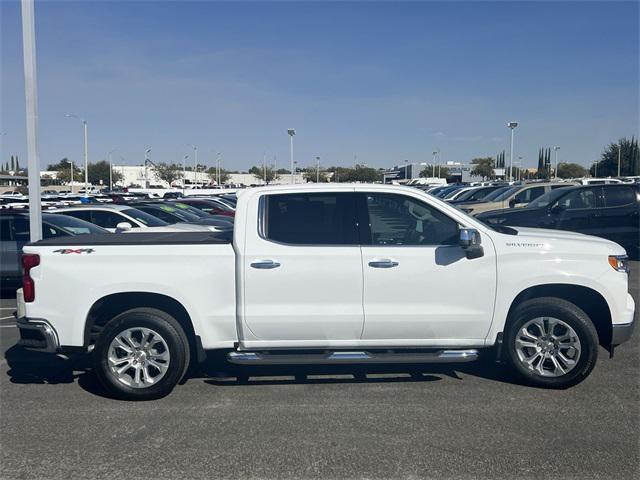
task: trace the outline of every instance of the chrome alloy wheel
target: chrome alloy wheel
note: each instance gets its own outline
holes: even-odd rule
[[[524,367],[543,377],[559,377],[573,370],[577,364],[581,353],[581,345],[577,334],[573,328],[561,320],[549,317],[539,317],[526,322],[518,332],[515,339],[515,346],[518,359]]]
[[[151,329],[140,327],[135,327],[124,330],[115,336],[108,349],[108,362],[110,371],[114,378],[128,387],[137,388],[146,388],[155,384],[164,377],[168,369],[170,360],[170,353],[166,342],[161,335]]]

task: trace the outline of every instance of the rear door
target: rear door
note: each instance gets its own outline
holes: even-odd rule
[[[244,341],[268,342],[272,345],[318,346],[333,345],[337,342],[358,340],[361,336],[364,318],[362,302],[363,286],[361,255],[358,239],[353,192],[266,194],[261,197],[258,215],[260,225],[248,226],[245,250],[241,256],[244,281]]]
[[[603,208],[598,211],[598,222],[602,224],[603,228],[602,236],[618,243],[628,249],[637,248],[640,241],[640,219],[639,215],[638,188],[634,186],[611,185],[602,187],[604,203]]]
[[[560,198],[557,203],[560,208],[560,212],[555,214],[556,218],[556,224],[555,228],[592,235],[600,236],[604,227],[602,217],[598,216],[598,210],[602,208],[602,187],[598,186],[577,189]]]
[[[3,215],[0,219],[0,268],[3,278],[12,277],[19,277],[21,270],[20,255],[18,245],[15,236],[14,226],[15,216]]]
[[[360,220],[364,279],[364,301],[365,327],[362,339],[379,341],[384,344],[419,345],[466,345],[481,344],[489,329],[493,314],[496,289],[496,257],[490,239],[484,238],[484,257],[468,260],[458,243],[459,224],[454,219],[422,200],[411,196],[388,193],[362,193],[361,206],[365,211]]]

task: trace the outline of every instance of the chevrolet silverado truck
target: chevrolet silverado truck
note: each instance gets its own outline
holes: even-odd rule
[[[414,188],[400,186],[339,184],[310,186],[281,186],[250,189],[239,196],[234,232],[171,232],[130,235],[90,235],[40,241],[23,247],[23,288],[18,291],[18,323],[23,347],[54,353],[91,352],[97,377],[112,394],[127,399],[152,399],[164,396],[210,351],[223,351],[229,362],[246,365],[359,363],[419,363],[470,362],[487,353],[504,362],[531,385],[563,389],[584,380],[594,368],[600,345],[610,350],[631,337],[635,304],[628,292],[628,271],[625,250],[612,241],[563,231],[488,226],[450,205]]]

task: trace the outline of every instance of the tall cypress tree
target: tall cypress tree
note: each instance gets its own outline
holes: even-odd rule
[[[16,164],[15,165],[15,169],[17,173],[20,169],[18,160],[18,156],[16,155],[15,160]]]
[[[14,171],[15,169],[14,157],[15,156],[11,155],[11,170]]]

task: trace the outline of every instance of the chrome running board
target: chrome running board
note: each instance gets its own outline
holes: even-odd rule
[[[478,350],[471,349],[463,350],[442,350],[431,352],[386,352],[382,353],[362,351],[338,351],[302,354],[298,353],[285,353],[281,351],[277,353],[267,352],[233,351],[227,355],[228,361],[235,364],[250,365],[273,365],[328,364],[347,364],[374,363],[379,364],[402,363],[455,363],[476,361],[478,357]]]

